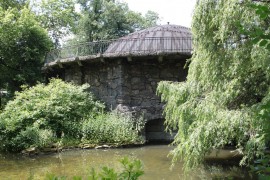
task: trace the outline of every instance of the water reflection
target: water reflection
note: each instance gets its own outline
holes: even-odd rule
[[[125,156],[137,158],[143,161],[145,173],[142,179],[152,180],[160,180],[189,179],[212,179],[216,177],[221,177],[225,178],[230,176],[234,176],[234,178],[243,179],[251,179],[247,170],[238,167],[234,167],[230,164],[229,166],[222,164],[217,165],[212,163],[201,167],[185,176],[182,170],[182,163],[177,163],[173,169],[170,169],[171,161],[167,156],[171,148],[165,145],[153,145],[137,148],[118,149],[98,150],[73,150],[67,151],[57,154],[46,155],[31,157],[23,157],[19,155],[0,155],[0,175],[1,179],[27,179],[31,174],[36,179],[43,179],[47,173],[53,173],[59,175],[64,175],[70,177],[77,175],[81,175],[85,177],[88,175],[92,167],[93,167],[99,170],[102,166],[108,166],[116,168],[120,168],[121,166],[118,160]]]

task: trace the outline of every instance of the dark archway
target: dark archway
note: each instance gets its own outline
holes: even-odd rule
[[[150,143],[169,143],[173,141],[175,134],[175,133],[170,134],[170,133],[165,131],[165,127],[164,122],[165,121],[162,117],[161,119],[156,119],[148,121],[145,126],[145,137],[147,142]]]

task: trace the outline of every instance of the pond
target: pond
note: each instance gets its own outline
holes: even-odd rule
[[[144,174],[141,179],[152,180],[150,179],[157,180],[191,179],[211,179],[217,177],[233,177],[239,179],[251,179],[248,170],[232,165],[233,164],[221,163],[217,164],[212,162],[204,165],[188,174],[184,175],[182,168],[182,163],[177,163],[171,170],[171,159],[167,156],[172,147],[168,147],[167,145],[148,145],[148,146],[132,148],[99,150],[94,149],[86,150],[70,150],[55,154],[26,157],[19,155],[0,155],[0,175],[1,179],[26,179],[31,176],[35,179],[43,179],[49,173],[53,173],[59,175],[64,175],[70,177],[77,175],[86,177],[89,173],[92,167],[99,171],[102,166],[108,166],[116,168],[120,168],[119,158],[120,159],[125,156],[140,159],[144,165],[145,176]]]

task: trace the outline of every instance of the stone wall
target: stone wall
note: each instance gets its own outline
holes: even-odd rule
[[[126,73],[124,75],[124,89],[125,93],[128,97],[128,101],[126,101],[126,105],[135,113],[144,113],[147,120],[159,119],[163,117],[162,114],[164,104],[160,102],[160,97],[157,96],[156,93],[157,84],[162,80],[173,81],[181,81],[185,80],[188,71],[184,67],[186,61],[177,59],[164,59],[161,63],[155,58],[147,60],[143,59],[135,59],[130,62],[127,62],[123,64]]]
[[[187,70],[183,68],[185,64],[185,59],[164,59],[161,63],[155,58],[144,59],[146,58],[137,58],[129,62],[125,59],[118,59],[108,60],[104,62],[86,63],[81,66],[75,63],[65,67],[65,73],[64,77],[65,81],[72,82],[79,84],[87,83],[90,84],[91,91],[95,94],[95,96],[104,101],[109,109],[117,109],[124,112],[128,111],[137,114],[145,113],[144,114],[147,120],[158,119],[162,118],[162,109],[163,105],[160,101],[160,99],[156,94],[157,83],[163,80],[174,81],[182,81],[186,79]]]
[[[78,84],[82,84],[87,83],[90,85],[90,89],[96,97],[105,103],[108,109],[115,109],[117,105],[121,102],[122,86],[122,69],[121,60],[117,60],[113,61],[108,61],[104,63],[100,62],[90,63],[84,63],[83,66],[79,66],[76,64],[65,67],[65,81],[72,82]]]
[[[173,138],[162,131],[165,129],[163,125],[164,119],[162,115],[164,105],[156,94],[157,83],[163,80],[172,81],[184,81],[187,75],[187,69],[183,69],[186,62],[186,57],[163,57],[162,61],[158,60],[158,57],[134,57],[128,60],[127,58],[105,59],[105,61],[93,62],[89,61],[83,62],[80,67],[76,62],[64,66],[61,70],[61,68],[52,72],[50,76],[57,76],[56,73],[66,81],[78,84],[89,83],[91,90],[97,98],[105,102],[108,109],[116,109],[122,112],[131,113],[135,116],[143,115],[149,123],[147,128],[150,132],[146,132],[150,139],[159,140],[165,139],[169,140]]]

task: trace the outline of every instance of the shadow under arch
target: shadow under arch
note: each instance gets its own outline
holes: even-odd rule
[[[159,118],[161,119],[153,119],[148,121],[145,125],[145,138],[147,143],[171,143],[174,139],[174,137],[176,133],[174,131],[172,134],[168,132],[165,131],[165,127],[164,123],[165,119],[163,118]]]

